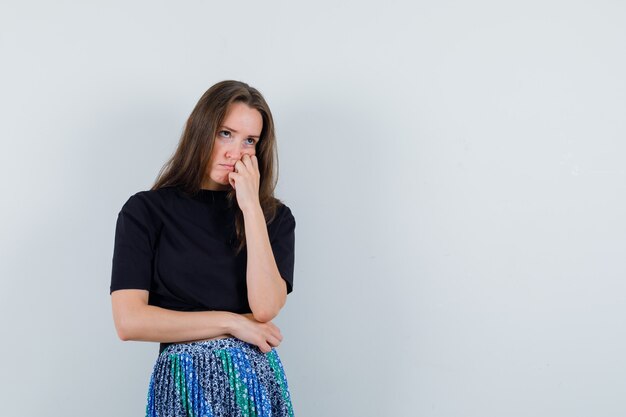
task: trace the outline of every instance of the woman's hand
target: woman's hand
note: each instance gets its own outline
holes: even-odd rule
[[[260,206],[259,198],[260,174],[258,167],[258,158],[254,155],[244,154],[241,160],[237,161],[234,166],[234,171],[228,173],[229,182],[236,192],[236,196],[238,204],[242,211],[251,208],[253,209]]]
[[[246,342],[256,345],[264,353],[269,353],[273,347],[278,347],[283,338],[279,328],[271,322],[259,322],[253,318],[252,312],[243,314],[237,314],[238,318],[235,323],[230,333],[237,338]]]

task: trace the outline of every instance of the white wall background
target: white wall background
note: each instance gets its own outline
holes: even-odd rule
[[[0,7],[0,172],[2,188],[0,325],[2,329],[1,415],[14,416],[143,416],[150,373],[159,345],[116,339],[108,292],[116,215],[132,193],[149,188],[178,141],[184,122],[203,91],[221,79],[240,79],[260,89],[272,107],[277,125],[281,174],[278,195],[291,207],[297,220],[295,288],[277,322],[285,338],[279,349],[286,370],[297,416],[422,416],[427,417],[626,416],[626,193],[626,79],[626,3],[615,1],[472,1],[300,2],[4,1]]]

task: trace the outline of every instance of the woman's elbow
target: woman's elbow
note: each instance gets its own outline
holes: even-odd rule
[[[133,340],[137,340],[137,336],[136,332],[138,327],[136,323],[143,309],[147,305],[148,295],[148,291],[130,289],[132,290],[121,290],[112,292],[112,306],[113,318],[116,332],[120,340],[124,341]]]
[[[134,335],[133,334],[133,327],[130,322],[129,317],[122,315],[118,315],[114,320],[115,327],[118,338],[122,341],[126,341],[133,340]]]
[[[280,308],[276,307],[278,308],[270,309],[253,309],[252,312],[254,319],[259,322],[268,322],[274,319],[279,313],[280,312]]]

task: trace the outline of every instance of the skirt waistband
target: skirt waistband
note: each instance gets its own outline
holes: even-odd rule
[[[171,346],[174,346],[169,350],[175,349],[180,346],[194,348],[192,347],[204,346],[216,348],[232,347],[251,346],[256,346],[235,337],[226,337],[226,338],[203,340],[194,341],[190,342],[176,342],[160,343],[159,354],[163,353],[164,350]]]

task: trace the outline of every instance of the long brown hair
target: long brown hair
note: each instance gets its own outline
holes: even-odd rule
[[[230,104],[237,102],[244,103],[260,112],[263,122],[263,126],[256,150],[260,175],[259,199],[267,224],[274,220],[278,206],[283,203],[273,196],[278,176],[278,159],[274,124],[270,108],[259,91],[243,82],[232,80],[225,80],[215,84],[206,91],[199,100],[188,119],[176,150],[173,155],[162,167],[151,190],[155,190],[167,186],[177,186],[190,195],[196,194],[200,189],[213,148],[216,135]],[[227,199],[230,206],[236,205],[235,226],[238,243],[236,250],[237,254],[245,247],[246,241],[243,214],[237,203],[235,190],[231,189],[227,194]]]

